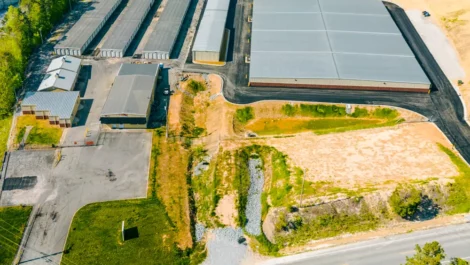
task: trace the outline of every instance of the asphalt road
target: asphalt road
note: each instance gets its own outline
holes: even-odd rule
[[[433,90],[431,94],[395,92],[336,90],[295,88],[247,87],[248,65],[244,63],[244,55],[249,54],[250,46],[247,41],[250,24],[246,22],[252,0],[239,0],[235,11],[235,42],[233,54],[233,61],[222,67],[196,65],[187,63],[182,71],[220,74],[224,80],[224,97],[230,102],[236,104],[247,104],[264,100],[277,100],[323,102],[333,103],[385,105],[403,108],[422,114],[437,125],[460,153],[466,161],[470,163],[470,126],[465,122],[462,102],[456,92],[428,49],[406,14],[404,10],[392,3],[384,2],[414,53],[433,84]]]

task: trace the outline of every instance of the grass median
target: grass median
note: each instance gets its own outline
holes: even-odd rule
[[[22,141],[23,137],[26,132],[26,126],[32,126],[31,130],[26,141],[26,144],[37,146],[50,146],[59,144],[62,134],[63,130],[55,125],[50,125],[47,120],[36,120],[35,116],[28,115],[23,116],[19,116],[17,119],[17,123],[15,129],[15,143],[18,144]]]
[[[14,207],[10,207],[0,208],[0,264],[12,264],[18,249],[18,245],[20,244],[24,231],[28,222],[29,217],[33,207],[27,206],[16,206]]]

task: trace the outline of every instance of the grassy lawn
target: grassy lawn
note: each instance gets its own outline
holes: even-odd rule
[[[310,131],[319,134],[335,133],[356,130],[380,127],[391,126],[395,125],[403,121],[399,116],[398,111],[387,108],[377,108],[373,110],[369,110],[365,108],[356,107],[353,113],[347,115],[345,107],[332,105],[310,104],[305,104],[291,105],[287,104],[282,107],[281,113],[284,117],[275,119],[269,118],[255,118],[253,114],[249,115],[247,119],[243,119],[243,123],[248,123],[243,128],[261,135],[269,135],[292,134]],[[239,109],[236,116],[238,120],[246,116],[242,110],[244,109]],[[246,121],[252,120],[250,123]]]
[[[149,193],[148,196],[152,198],[158,198],[164,205],[172,222],[173,222],[177,229],[176,241],[181,249],[192,248],[192,240],[190,232],[189,199],[189,187],[187,181],[190,152],[182,147],[181,143],[177,141],[170,142],[165,139],[165,131],[156,129],[153,136],[152,157],[150,167]]]
[[[17,206],[15,207],[10,207],[0,208],[0,264],[12,264],[17,251],[16,245],[20,244],[23,233],[28,221],[32,208],[28,206],[27,207]]]
[[[12,121],[12,117],[6,117],[8,118],[1,119],[0,122],[0,168],[1,168],[3,161],[3,155],[7,148],[7,143],[9,136]]]
[[[184,255],[176,246],[177,229],[167,215],[164,206],[157,200],[144,200],[128,200],[89,204],[77,212],[74,218],[67,241],[64,254],[66,259],[76,264],[177,264],[184,263]],[[126,229],[136,228],[138,233],[133,234],[138,237],[123,242],[121,238],[121,224],[124,220]]]
[[[15,130],[15,143],[18,144],[22,141],[27,126],[33,126],[29,134],[26,144],[34,145],[47,146],[55,145],[59,144],[60,139],[62,135],[63,129],[53,125],[50,125],[48,121],[42,120],[36,120],[34,116],[30,115],[26,115],[24,116],[20,116],[17,118],[17,122]]]

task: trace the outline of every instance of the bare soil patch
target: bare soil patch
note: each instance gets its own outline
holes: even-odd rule
[[[235,221],[238,215],[236,208],[235,200],[235,196],[230,194],[231,195],[226,195],[220,200],[218,205],[216,209],[216,214],[219,218],[219,221],[223,224],[227,226],[230,226],[234,228],[236,227],[236,223]]]

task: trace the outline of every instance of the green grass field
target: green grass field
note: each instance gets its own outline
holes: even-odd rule
[[[187,256],[176,247],[176,230],[167,215],[164,207],[158,200],[139,199],[141,200],[128,200],[89,204],[77,212],[72,222],[64,253],[64,257],[75,264],[113,264],[118,265],[139,264],[176,264],[187,263]],[[132,233],[137,237],[123,242],[121,238],[121,224],[124,220],[126,229],[136,229],[139,233]]]
[[[28,221],[32,208],[33,207],[26,206],[28,207],[16,206],[14,207],[10,207],[0,208],[0,264],[12,264],[17,251],[22,238],[23,233]]]
[[[28,136],[26,143],[32,145],[39,145],[48,146],[55,145],[59,144],[62,134],[63,130],[56,126],[50,125],[48,121],[40,120],[36,120],[34,116],[27,115],[25,116],[20,116],[17,118],[17,122],[15,130],[16,132],[15,143],[19,144],[22,140],[26,130],[26,126],[33,126]]]
[[[9,118],[0,119],[0,164],[0,168],[1,168],[3,160],[3,155],[7,148],[7,143],[9,136],[12,121],[12,117],[7,117]]]

